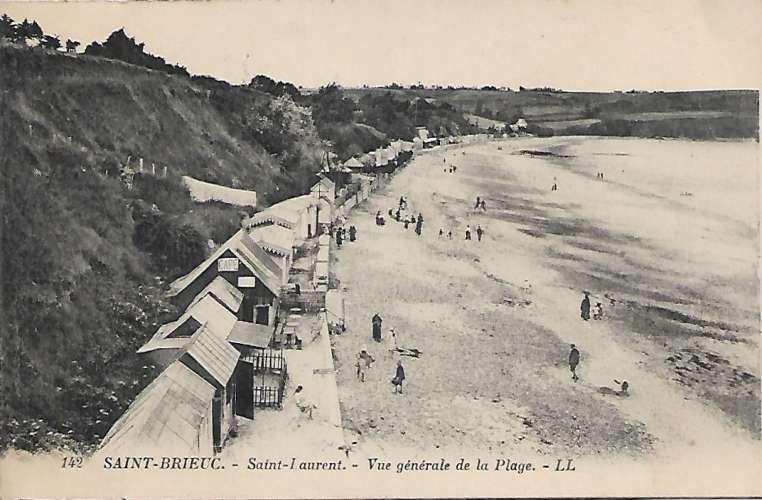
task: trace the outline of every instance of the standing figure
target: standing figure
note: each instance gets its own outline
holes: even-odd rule
[[[601,320],[603,316],[603,313],[602,306],[601,302],[597,302],[593,309],[593,319],[596,320]]]
[[[486,201],[483,199],[482,198],[481,205],[481,209],[486,212]]]
[[[377,342],[381,342],[381,333],[382,319],[377,312],[372,318],[372,338]]]
[[[357,367],[357,376],[360,381],[365,383],[367,372],[371,365],[374,360],[374,358],[367,352],[367,348],[363,346],[359,354],[358,352],[356,365]]]
[[[404,229],[406,229],[407,231],[409,224],[409,219],[407,218],[405,218],[403,223],[404,225]]]
[[[396,333],[393,327],[389,329],[390,341],[390,345],[389,349],[392,353],[397,350],[398,346]]]
[[[335,235],[337,246],[341,247],[343,240],[343,233],[342,228],[337,228],[336,233],[336,237]]]
[[[576,373],[576,369],[580,361],[580,354],[575,345],[571,344],[570,348],[569,359],[568,359],[570,370],[572,374],[572,380],[576,382],[579,378]]]
[[[418,236],[421,236],[423,222],[424,220],[421,213],[419,213],[416,223],[416,227],[415,231]]]
[[[471,240],[471,230],[470,225],[467,225],[465,229],[465,240]]]
[[[452,230],[448,230],[447,236],[451,241],[452,237]]]
[[[481,241],[483,233],[484,232],[481,226],[479,225],[477,225],[476,232],[478,241]]]
[[[405,374],[403,366],[401,360],[398,360],[396,369],[395,376],[391,381],[394,386],[394,392],[402,394],[402,385],[405,378]]]
[[[444,232],[443,228],[440,228],[438,236],[441,238],[444,234]]]
[[[589,292],[585,291],[584,293],[584,297],[581,303],[580,309],[581,313],[581,318],[586,321],[590,319],[590,308],[591,306],[589,296]]]
[[[554,181],[552,187],[551,186],[551,191],[556,191],[558,190],[558,186],[556,177],[554,177]]]
[[[352,242],[356,241],[356,236],[357,230],[355,226],[353,225],[351,225],[349,229],[349,238],[350,242]]]
[[[477,196],[476,198],[476,202],[474,208],[474,209],[478,209],[479,208],[481,204],[480,200],[480,196]]]

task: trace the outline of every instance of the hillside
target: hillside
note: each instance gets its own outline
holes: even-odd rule
[[[241,208],[217,203],[194,203],[180,181],[183,175],[235,188],[255,190],[262,206],[305,191],[311,175],[319,168],[323,147],[307,110],[286,99],[208,79],[169,74],[95,56],[76,55],[5,44],[0,47],[0,169],[3,173],[0,206],[2,213],[2,344],[0,348],[0,412],[0,448],[35,449],[48,446],[90,444],[98,440],[152,375],[153,368],[138,361],[134,350],[163,322],[177,314],[161,297],[162,284],[197,264],[206,255],[206,240],[223,241],[237,228]],[[136,172],[143,158],[143,174],[124,175],[124,166]]]
[[[615,92],[605,93],[538,90],[507,91],[501,90],[451,89],[400,89],[371,88],[367,89],[345,89],[346,95],[357,101],[369,95],[377,96],[389,93],[399,99],[413,99],[420,97],[450,105],[458,111],[513,124],[518,117],[526,118],[536,133],[546,135],[596,135],[685,137],[705,139],[720,138],[746,138],[758,136],[758,92],[749,90],[729,90],[682,92]]]

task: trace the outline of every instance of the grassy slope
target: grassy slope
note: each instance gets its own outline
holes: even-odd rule
[[[3,173],[0,206],[2,213],[2,336],[0,346],[0,390],[5,396],[0,403],[0,450],[9,446],[27,449],[97,441],[154,374],[151,366],[144,366],[133,352],[160,323],[178,314],[161,299],[161,284],[184,269],[158,269],[155,258],[137,248],[134,203],[150,208],[154,204],[169,227],[182,228],[185,223],[197,230],[189,235],[225,239],[237,224],[238,209],[218,204],[194,205],[179,181],[182,174],[238,188],[255,189],[265,205],[277,197],[290,196],[295,184],[285,177],[280,163],[247,135],[242,113],[257,103],[271,103],[272,96],[223,84],[169,75],[110,60],[5,46],[0,47],[0,169]],[[167,179],[137,178],[132,191],[119,179],[119,169],[128,157],[144,159],[144,166],[169,166]],[[306,140],[297,147],[316,154]]]
[[[564,134],[681,136],[702,138],[723,137],[756,137],[758,133],[758,92],[747,90],[728,90],[718,91],[629,93],[557,92],[531,91],[511,92],[479,90],[429,90],[346,89],[346,95],[358,100],[364,94],[390,92],[396,96],[409,99],[419,96],[447,102],[462,111],[473,113],[479,106],[502,119],[518,112],[531,122],[543,127],[545,122],[558,133]],[[573,121],[591,118],[601,119],[607,124],[590,127],[590,123],[580,124]],[[643,113],[663,113],[650,116]],[[569,122],[565,127],[562,122]]]

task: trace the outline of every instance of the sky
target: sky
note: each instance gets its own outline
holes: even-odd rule
[[[127,33],[145,44],[146,51],[187,67],[191,73],[209,75],[234,83],[247,82],[258,73],[306,87],[318,87],[334,81],[344,86],[407,84],[528,87],[547,86],[569,90],[681,90],[761,87],[762,71],[762,0],[691,1],[547,0],[532,1],[370,0],[279,0],[177,2],[173,1],[9,2],[0,0],[0,12],[17,19],[36,19],[46,32],[80,40],[85,45],[93,40],[103,41],[113,30],[124,27]]]

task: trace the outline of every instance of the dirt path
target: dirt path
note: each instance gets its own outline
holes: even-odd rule
[[[347,292],[348,332],[336,341],[339,389],[345,432],[360,450],[407,451],[437,448],[524,451],[542,454],[569,452],[579,455],[603,454],[637,456],[650,452],[664,457],[732,450],[736,455],[759,446],[742,424],[711,403],[711,397],[677,384],[664,359],[671,353],[705,344],[644,334],[632,320],[648,292],[671,296],[674,287],[649,256],[674,251],[659,240],[670,236],[662,228],[646,238],[625,232],[638,224],[623,224],[622,218],[641,216],[640,206],[653,207],[657,202],[628,189],[627,196],[605,192],[630,208],[604,214],[573,192],[603,196],[603,187],[594,178],[547,161],[510,157],[489,145],[420,156],[349,220],[359,228],[360,239],[339,251],[338,275]],[[372,214],[392,208],[403,193],[426,220],[422,237],[396,223],[375,227]],[[421,359],[391,356],[387,344],[378,345],[370,341],[370,317],[376,311],[384,317],[384,332],[394,325],[402,345],[423,350]],[[757,344],[711,344],[737,372],[758,377]],[[582,288],[592,288],[594,301],[617,296],[604,321],[582,322],[578,309]],[[354,376],[353,358],[363,344],[377,357],[369,381],[362,385]],[[404,396],[392,395],[390,382],[397,358],[404,360],[409,382]],[[566,362],[570,342],[581,350],[580,383],[571,382]],[[632,394],[626,398],[601,393],[601,388],[614,388],[613,378],[629,380]],[[482,224],[487,234],[482,242],[463,240],[463,227]],[[562,188],[551,199],[543,186],[555,176]],[[601,275],[619,273],[620,286],[602,286]],[[487,213],[472,210],[476,193],[487,198]],[[442,173],[443,156],[459,166],[456,174]],[[439,227],[453,231],[453,240],[438,237]],[[626,231],[607,231],[609,220]],[[702,305],[682,300],[687,310]],[[757,392],[746,399],[759,401]],[[681,264],[690,271],[691,261]]]

